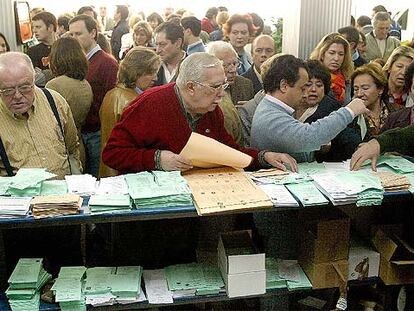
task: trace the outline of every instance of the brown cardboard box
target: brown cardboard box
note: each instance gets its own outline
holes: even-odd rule
[[[326,263],[301,262],[301,266],[307,275],[312,284],[312,288],[315,289],[329,288],[338,287],[340,284],[345,283],[348,275],[348,260],[342,260]],[[341,278],[344,277],[345,281]],[[342,274],[342,277],[339,275]]]
[[[414,249],[405,241],[402,238],[404,231],[402,225],[386,225],[378,227],[373,239],[373,244],[380,253],[380,269],[379,273],[380,277],[386,285],[394,285],[414,283]]]
[[[348,258],[350,234],[350,220],[348,216],[339,209],[334,208],[332,209],[326,209],[312,215],[307,216],[305,213],[300,220],[302,224],[299,235],[300,244],[299,251],[299,261],[308,260],[314,263],[326,263],[334,261],[345,260]]]

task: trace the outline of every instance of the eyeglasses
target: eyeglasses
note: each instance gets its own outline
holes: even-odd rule
[[[235,61],[234,61],[230,63],[224,63],[223,61],[222,65],[224,70],[226,70],[232,66],[236,68],[238,68],[240,66],[240,62],[237,60]]]
[[[13,96],[15,95],[17,91],[23,95],[26,94],[30,93],[33,89],[34,87],[33,83],[32,85],[22,85],[9,88],[2,89],[0,90],[0,94],[7,97]]]
[[[216,93],[221,92],[219,91],[224,90],[228,88],[229,84],[226,80],[223,84],[221,84],[216,86],[212,86],[196,81],[191,81],[201,86],[206,87],[215,92]]]

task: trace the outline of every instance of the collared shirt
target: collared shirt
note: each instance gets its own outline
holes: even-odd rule
[[[143,89],[142,91],[137,85],[134,89],[137,94],[139,95],[143,93]]]
[[[180,51],[183,55],[180,62],[176,65],[174,69],[170,72],[167,65],[163,61],[161,65],[164,69],[164,75],[166,83],[172,82],[172,80],[176,74],[180,64],[182,60],[186,57],[186,53],[184,51]]]
[[[185,117],[188,122],[191,129],[194,133],[196,131],[197,125],[198,120],[202,117],[202,115],[198,115],[193,117],[188,111],[181,95],[179,89],[177,85],[175,83],[174,88],[174,90],[176,94]]]
[[[359,57],[359,53],[357,49],[356,49],[354,53],[352,55],[352,61],[354,61],[358,59]]]
[[[96,46],[89,51],[86,55],[87,60],[89,61],[92,56],[99,51],[102,50],[100,46],[97,43]]]
[[[265,98],[273,103],[274,103],[283,108],[289,115],[294,115],[292,114],[296,111],[293,108],[284,103],[278,99],[266,93]]]
[[[64,178],[65,174],[70,174],[66,146],[69,154],[73,155],[80,165],[79,156],[79,144],[76,127],[69,107],[64,98],[54,91],[50,91],[55,101],[56,106],[58,110],[64,133],[64,138],[58,124],[45,95],[39,88],[35,87],[35,96],[33,105],[28,111],[26,116],[13,114],[6,106],[4,102],[0,98],[0,134],[9,160],[14,172],[23,167],[34,167],[45,168],[50,172],[58,175],[58,178]],[[0,160],[0,175],[5,176],[7,175],[3,164]]]
[[[205,52],[205,48],[203,43],[201,39],[196,42],[188,45],[187,48],[187,55],[191,55],[192,53],[199,52]]]
[[[255,73],[257,77],[261,84],[263,84],[261,73],[260,74],[256,68],[256,66],[252,65]]]
[[[375,33],[375,31],[373,31],[373,34],[377,43],[378,47],[380,50],[382,56],[384,56],[384,54],[386,47],[387,38],[380,40],[382,39],[378,39]]]

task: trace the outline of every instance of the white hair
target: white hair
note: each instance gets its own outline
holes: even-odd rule
[[[208,53],[217,57],[227,52],[233,53],[237,58],[239,56],[233,47],[229,42],[221,41],[214,41],[207,44],[207,51]]]
[[[199,53],[194,53],[184,59],[180,66],[179,71],[177,78],[176,83],[180,88],[185,86],[187,82],[191,81],[195,81],[202,82],[204,73],[206,68],[209,68],[221,66],[220,60],[214,56],[204,52],[197,52]]]

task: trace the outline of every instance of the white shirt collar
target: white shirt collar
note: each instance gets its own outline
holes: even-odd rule
[[[273,103],[274,103],[284,109],[289,115],[294,115],[292,114],[296,111],[293,108],[284,103],[280,100],[266,93],[265,98]]]
[[[92,56],[99,51],[102,50],[100,46],[97,43],[96,46],[89,51],[86,55],[87,60],[89,61]]]

